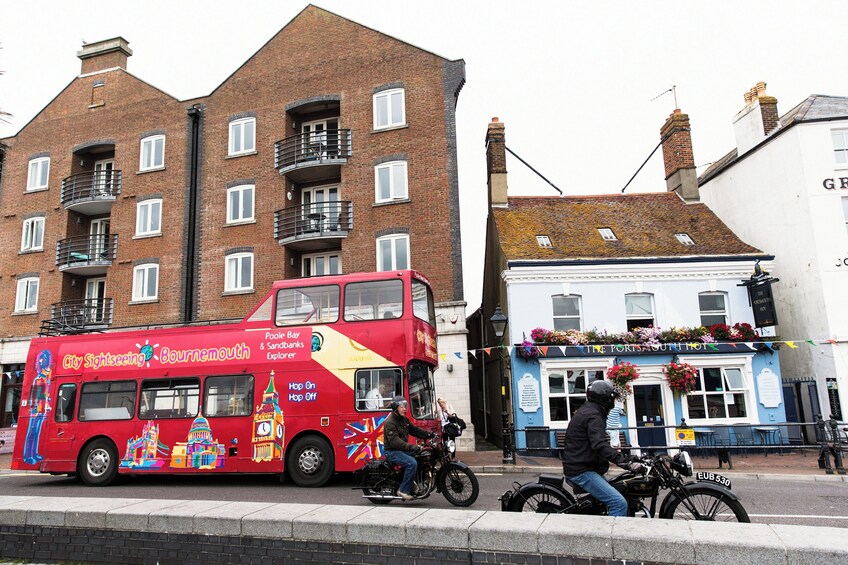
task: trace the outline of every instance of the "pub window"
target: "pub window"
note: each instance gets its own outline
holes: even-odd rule
[[[705,327],[709,327],[716,324],[728,324],[727,303],[727,298],[725,293],[719,292],[703,292],[698,295],[700,314],[700,324]]]
[[[80,397],[79,421],[130,420],[135,410],[136,396],[136,383],[132,381],[113,381],[107,382],[84,383],[82,387]]]
[[[848,130],[836,130],[832,132],[832,137],[835,163],[840,165],[844,164],[848,164]]]
[[[746,396],[747,384],[741,368],[735,367],[722,368],[718,367],[707,367],[699,369],[699,375],[694,391],[685,396],[688,407],[688,418],[693,419],[710,419],[743,418],[747,417]]]
[[[235,375],[233,376],[223,376],[209,377],[205,380],[204,401],[204,416],[209,417],[234,416],[244,416],[252,414],[253,410],[254,379],[253,375]]]
[[[163,419],[196,417],[198,413],[200,380],[196,378],[184,378],[182,379],[167,379],[147,380],[142,383],[139,413],[139,419]]]
[[[596,380],[604,380],[604,370],[597,368],[578,368],[552,372],[547,375],[547,381],[548,415],[550,424],[566,424],[573,416],[577,409],[586,402],[586,391],[588,386]]]
[[[581,330],[581,297],[577,295],[554,295],[552,298],[554,329],[558,331],[575,330]]]
[[[638,327],[645,328],[655,325],[654,316],[653,294],[627,294],[625,297],[627,331],[631,331]]]

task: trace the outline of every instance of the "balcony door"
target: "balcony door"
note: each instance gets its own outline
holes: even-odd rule
[[[337,157],[338,151],[338,134],[339,122],[338,118],[327,119],[307,122],[302,124],[302,141],[304,145],[303,151],[306,155],[320,159]]]
[[[334,231],[339,229],[340,206],[339,201],[339,186],[323,186],[304,190],[302,195],[304,220],[307,231],[324,231],[329,230]]]
[[[96,161],[94,165],[94,184],[95,194],[99,196],[108,196],[112,194],[113,186],[114,159],[104,160]]]
[[[86,301],[85,317],[87,322],[96,324],[103,323],[104,318],[105,286],[106,278],[91,278],[86,281],[85,299]]]
[[[110,231],[110,220],[107,218],[91,220],[90,233],[90,254],[89,261],[95,261],[106,260],[108,257],[108,238]]]

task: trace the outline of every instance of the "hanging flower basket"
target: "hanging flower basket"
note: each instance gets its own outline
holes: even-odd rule
[[[687,395],[695,389],[698,379],[698,369],[691,365],[686,363],[681,363],[671,362],[662,366],[662,370],[672,391],[680,395]]]
[[[517,354],[521,357],[526,360],[533,359],[539,357],[540,353],[539,349],[534,345],[534,342],[528,340],[524,340],[522,344],[517,347]]]
[[[612,366],[608,369],[606,374],[607,378],[610,382],[623,398],[626,398],[632,391],[630,383],[639,377],[639,372],[636,366],[627,362],[623,362]]]

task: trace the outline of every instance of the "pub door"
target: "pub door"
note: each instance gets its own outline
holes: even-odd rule
[[[665,417],[663,406],[661,385],[656,384],[648,385],[633,385],[633,394],[634,410],[637,429],[637,435],[639,446],[646,449],[665,448],[667,444],[664,425]]]

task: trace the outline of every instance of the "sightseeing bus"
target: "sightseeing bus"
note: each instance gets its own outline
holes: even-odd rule
[[[34,338],[28,352],[12,469],[76,475],[90,486],[108,485],[120,474],[284,473],[300,486],[321,486],[336,472],[352,471],[383,452],[382,428],[392,396],[402,395],[410,402],[408,415],[417,426],[437,431],[433,370],[438,361],[433,295],[426,276],[407,270],[279,281],[242,322],[126,330]]]

